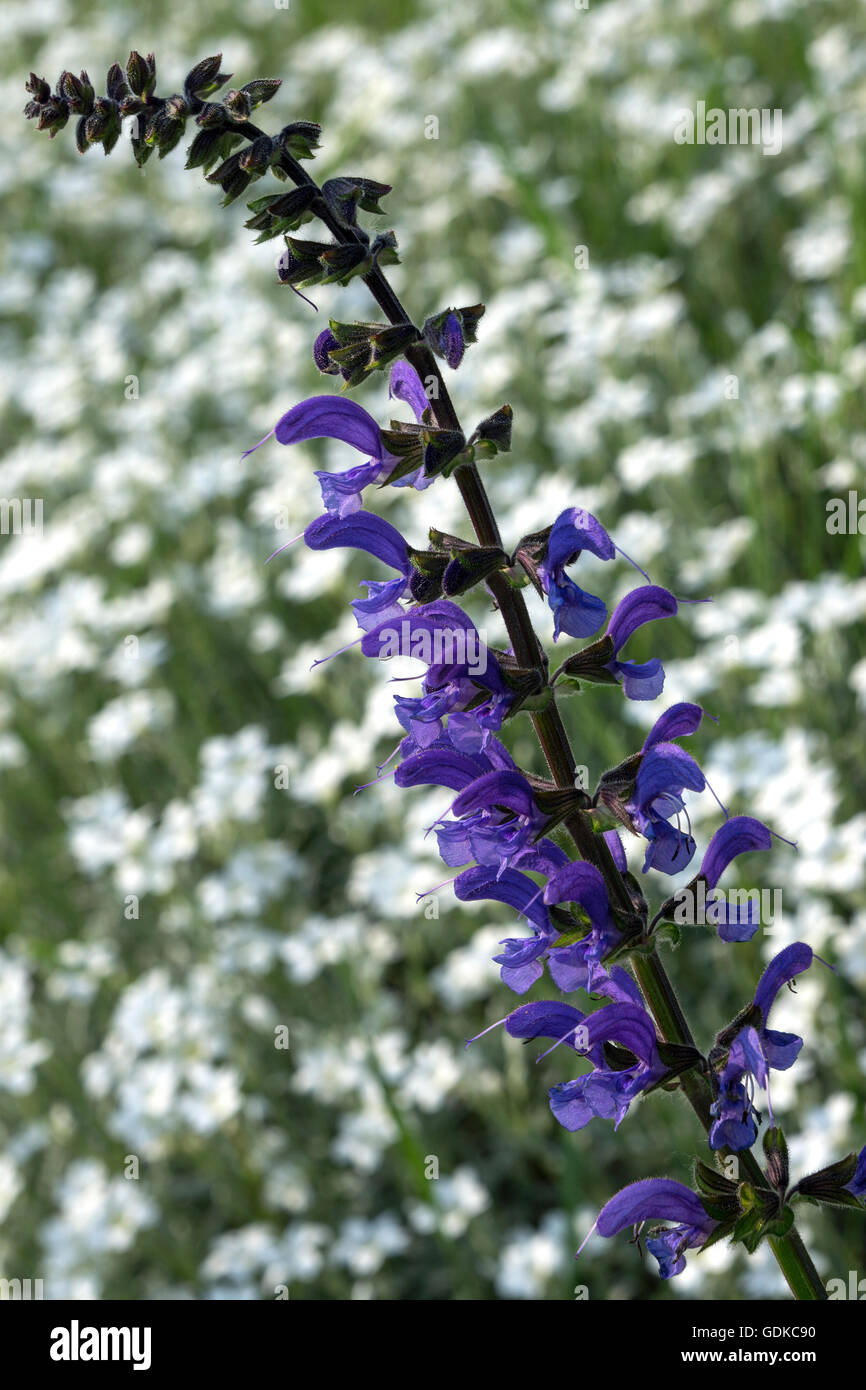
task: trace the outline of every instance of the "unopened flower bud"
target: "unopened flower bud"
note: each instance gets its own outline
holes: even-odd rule
[[[153,54],[149,54],[146,58],[136,51],[132,51],[129,56],[126,67],[126,79],[132,93],[147,100],[154,90],[156,79],[156,62]]]
[[[242,89],[230,89],[223,99],[223,105],[226,111],[233,120],[242,122],[249,119],[252,109],[252,102],[248,94]]]
[[[331,361],[329,355],[330,349],[339,347],[339,341],[329,328],[325,328],[315,339],[313,350],[314,361],[317,368],[322,374],[337,375],[341,374],[339,366]]]
[[[484,305],[480,304],[459,309],[449,308],[427,319],[422,329],[425,340],[433,352],[447,361],[450,367],[455,368],[460,365],[467,345],[475,342],[477,324],[484,312]]]

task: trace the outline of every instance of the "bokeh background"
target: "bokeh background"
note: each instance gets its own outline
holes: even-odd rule
[[[488,303],[478,342],[448,383],[469,425],[508,399],[515,410],[514,452],[488,474],[504,535],[513,541],[572,504],[592,508],[628,552],[680,595],[715,598],[635,641],[635,655],[666,658],[666,699],[697,698],[718,718],[689,743],[730,810],[759,814],[800,847],[742,861],[741,885],[783,888],[784,917],[748,944],[724,947],[709,928],[692,932],[668,963],[703,1043],[749,998],[765,960],[789,941],[804,938],[837,969],[814,968],[773,1019],[807,1038],[801,1061],[773,1090],[798,1174],[866,1143],[864,1107],[866,586],[861,536],[827,534],[827,501],[866,486],[866,196],[866,23],[846,2],[572,0],[215,1],[203,6],[82,0],[4,0],[2,12],[2,496],[44,499],[43,534],[0,537],[0,1275],[43,1278],[47,1298],[550,1299],[689,1299],[786,1296],[773,1259],[715,1248],[666,1285],[624,1235],[572,1256],[601,1203],[628,1180],[655,1173],[685,1178],[700,1133],[688,1108],[664,1094],[635,1105],[616,1136],[605,1122],[568,1136],[549,1115],[546,1088],[573,1073],[560,1052],[543,1062],[496,1030],[467,1052],[462,1043],[513,1005],[489,957],[514,924],[492,903],[459,909],[443,888],[429,917],[415,896],[444,877],[428,828],[448,794],[399,793],[388,780],[353,797],[397,741],[386,677],[352,652],[309,668],[355,634],[347,605],[371,563],[294,548],[265,568],[265,557],[321,510],[312,469],[356,462],[342,446],[265,447],[240,459],[290,405],[321,386],[309,349],[328,316],[371,318],[364,286],[314,291],[318,314],[275,282],[275,243],[254,247],[242,200],[229,209],[177,151],[139,172],[126,145],[78,157],[71,124],[53,143],[22,119],[25,75],[86,67],[97,80],[132,48],[157,51],[161,92],[176,90],[193,62],[220,49],[237,83],[272,74],[285,82],[261,124],[313,118],[324,126],[315,174],[360,173],[395,185],[386,205],[404,257],[392,280],[417,320],[449,304]],[[595,776],[638,746],[654,713],[598,688],[564,707],[580,759]],[[696,103],[783,109],[784,150],[675,144],[675,111]],[[825,1279],[866,1269],[863,1221],[809,1208],[800,1222]],[[419,495],[383,491],[373,501],[419,545],[428,527],[465,528],[453,484]],[[587,562],[585,579],[612,602],[631,584],[626,569]],[[541,770],[528,728],[515,720],[508,738],[525,765]],[[691,804],[701,844],[719,821],[709,793]],[[385,424],[390,414],[383,380],[358,395]],[[495,642],[495,615],[475,608]]]

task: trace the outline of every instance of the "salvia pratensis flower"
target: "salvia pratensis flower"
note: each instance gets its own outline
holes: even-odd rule
[[[627,808],[635,827],[648,841],[643,869],[645,873],[651,868],[673,875],[687,867],[694,855],[696,844],[691,832],[683,798],[684,789],[701,792],[706,785],[704,776],[695,759],[676,743],[659,741],[653,744],[641,759]],[[681,818],[686,820],[686,829],[681,826]]]
[[[762,822],[753,817],[739,816],[729,818],[715,833],[709,843],[697,875],[677,896],[678,901],[684,902],[687,893],[696,901],[700,896],[706,903],[706,893],[716,888],[722,875],[731,862],[741,854],[755,850],[769,851],[772,841],[771,832]],[[753,937],[759,926],[760,904],[750,897],[743,905],[728,902],[719,895],[706,909],[706,919],[716,925],[719,937],[726,942],[748,941]]]
[[[501,978],[508,987],[518,994],[524,994],[543,974],[543,958],[557,935],[534,881],[526,874],[510,868],[500,873],[492,866],[478,866],[462,872],[454,882],[454,891],[459,901],[493,900],[506,904],[528,919],[534,930],[532,936],[520,938],[507,938],[499,943],[505,948],[494,960],[501,966]]]
[[[532,789],[525,777],[515,769],[494,769],[475,780],[460,792],[451,807],[454,821],[441,821],[435,826],[441,857],[452,868],[475,860],[480,864],[496,865],[500,872],[540,836],[548,818],[541,813],[536,805]]]
[[[545,554],[537,569],[537,575],[554,616],[554,642],[564,632],[573,637],[581,638],[593,635],[600,629],[606,615],[606,604],[600,599],[585,592],[565,573],[566,567],[576,561],[584,549],[604,561],[612,559],[618,551],[629,559],[614,543],[601,523],[591,513],[579,508],[569,508],[560,513],[550,531]]]
[[[758,1117],[753,1101],[755,1084],[768,1091],[769,1069],[786,1070],[793,1065],[803,1045],[803,1039],[796,1035],[780,1033],[767,1027],[769,1013],[781,989],[813,964],[813,952],[806,943],[796,942],[788,946],[771,961],[761,977],[745,1022],[731,1037],[722,1034],[712,1055],[717,1095],[712,1107],[714,1121],[708,1141],[713,1149],[728,1148],[737,1151],[752,1146],[757,1135]]]
[[[604,957],[618,941],[620,933],[614,922],[604,881],[600,872],[595,866],[582,861],[568,863],[549,880],[544,892],[544,902],[549,905],[567,902],[576,902],[586,915],[589,925],[587,932],[580,940],[551,952],[549,964],[550,973],[558,987],[567,992],[580,988],[592,991]]]
[[[615,659],[609,662],[607,668],[622,685],[627,698],[638,700],[651,700],[660,695],[664,684],[664,671],[660,661],[655,657],[644,663],[618,660],[618,654],[634,632],[646,623],[675,615],[678,610],[678,602],[672,593],[659,586],[647,584],[628,593],[614,611],[607,628],[607,635],[612,638]]]
[[[583,1128],[594,1118],[613,1119],[615,1129],[619,1126],[634,1099],[644,1091],[658,1084],[670,1071],[660,1057],[654,1024],[642,1004],[627,1002],[609,1003],[588,1016],[572,1006],[545,1001],[527,1005],[508,1017],[505,1026],[510,1035],[527,1039],[539,1037],[553,1038],[555,1046],[565,1045],[587,1057],[593,1066],[592,1072],[553,1087],[549,1092],[551,1111],[563,1127],[572,1132]],[[614,1044],[613,1052],[604,1044]]]
[[[303,401],[283,415],[272,430],[242,456],[246,457],[273,436],[281,444],[288,445],[318,438],[329,438],[344,442],[368,457],[368,462],[342,473],[317,472],[324,504],[328,510],[344,515],[361,507],[363,489],[375,482],[387,482],[390,473],[400,462],[388,452],[379,427],[371,415],[354,400],[340,395],[319,395]],[[397,363],[391,372],[391,392],[400,399],[409,401],[419,417],[429,403],[417,374],[407,363]],[[396,485],[425,488],[433,479],[423,477],[420,470],[412,477],[401,477]],[[321,333],[317,341],[317,349],[321,357],[325,341]]]
[[[353,601],[352,606],[359,626],[366,632],[386,621],[396,622],[403,618],[405,612],[399,601],[407,590],[412,569],[405,540],[396,528],[384,519],[370,512],[359,510],[344,516],[329,511],[313,521],[304,531],[304,541],[311,550],[323,550],[342,547],[358,549],[374,556],[397,572],[397,578],[387,581],[364,581],[369,597]]]
[[[475,725],[465,727],[466,738],[477,737],[480,747],[487,736],[499,730],[516,697],[507,683],[496,659],[483,642],[467,615],[451,601],[442,599],[409,610],[398,623],[390,619],[365,634],[360,647],[364,655],[385,660],[398,655],[418,659],[428,666],[421,697],[395,697],[395,709],[401,725],[416,738],[419,746],[429,746],[442,732],[442,720],[447,716],[471,710]]]
[[[719,1223],[708,1215],[698,1195],[681,1183],[671,1179],[653,1178],[635,1182],[622,1189],[602,1207],[593,1229],[607,1239],[630,1227],[634,1227],[637,1234],[647,1221],[665,1221],[676,1223],[668,1229],[654,1229],[647,1240],[647,1249],[658,1260],[660,1276],[665,1279],[681,1274],[686,1264],[685,1254],[687,1250],[702,1247]]]

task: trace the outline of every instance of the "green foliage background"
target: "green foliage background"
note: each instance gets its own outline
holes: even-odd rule
[[[785,1296],[773,1260],[715,1249],[665,1285],[623,1236],[572,1256],[601,1203],[624,1183],[653,1173],[686,1178],[699,1131],[680,1100],[659,1094],[634,1107],[616,1136],[604,1122],[569,1136],[551,1118],[545,1089],[572,1072],[559,1052],[541,1065],[499,1030],[464,1052],[462,1043],[512,1006],[489,956],[514,925],[491,906],[459,911],[444,888],[434,918],[414,898],[443,876],[424,829],[446,809],[443,799],[376,786],[353,798],[397,740],[386,681],[350,651],[311,672],[311,663],[354,637],[347,607],[370,564],[288,551],[265,569],[264,559],[319,511],[313,468],[349,466],[345,448],[267,446],[240,460],[286,408],[321,387],[309,349],[326,316],[369,317],[364,286],[314,292],[319,315],[275,283],[273,244],[254,248],[241,202],[227,209],[178,151],[139,172],[123,140],[110,159],[76,155],[70,126],[53,143],[20,118],[25,74],[87,68],[95,79],[132,47],[156,51],[164,93],[204,54],[222,50],[235,79],[284,78],[261,124],[313,118],[324,126],[316,176],[357,172],[395,185],[386,205],[403,254],[392,280],[417,320],[449,304],[488,303],[478,342],[449,383],[466,424],[511,401],[515,451],[488,476],[504,534],[514,540],[574,504],[593,509],[625,549],[680,595],[715,598],[634,642],[634,656],[664,656],[668,699],[697,698],[717,718],[692,743],[715,788],[733,811],[759,814],[800,847],[747,863],[748,884],[784,889],[784,921],[736,948],[696,929],[668,964],[704,1043],[749,997],[765,960],[789,940],[807,939],[839,972],[816,966],[773,1023],[807,1036],[802,1059],[773,1095],[800,1173],[866,1142],[863,708],[865,704],[863,538],[827,533],[827,500],[863,487],[866,269],[862,152],[866,123],[866,38],[861,13],[841,4],[621,0],[334,4],[247,0],[196,7],[38,0],[2,8],[2,496],[44,499],[43,535],[0,538],[0,1138],[0,1275],[44,1278],[46,1297],[569,1299],[580,1282],[591,1300]],[[602,689],[567,705],[569,729],[592,778],[640,744],[649,713]],[[675,111],[696,103],[783,111],[784,150],[676,144]],[[855,1215],[806,1212],[802,1224],[824,1279],[864,1270],[864,1226]],[[423,494],[377,494],[374,502],[419,545],[429,524],[462,529],[455,489],[446,482]],[[615,602],[629,578],[596,568],[588,585]],[[540,771],[528,726],[508,731],[516,756]],[[384,424],[390,412],[383,381],[358,394]],[[694,807],[702,842],[719,821],[709,794]]]

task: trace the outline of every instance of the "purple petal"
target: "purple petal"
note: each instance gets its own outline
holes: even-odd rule
[[[700,872],[704,875],[710,888],[714,888],[728,865],[740,854],[753,850],[770,850],[772,841],[770,832],[764,824],[752,817],[738,816],[727,820],[713,835],[702,860]]]
[[[659,586],[648,584],[633,590],[622,599],[612,615],[608,627],[608,634],[613,639],[615,652],[619,652],[636,629],[648,622],[675,615],[678,610],[677,600],[672,593]]]
[[[721,940],[729,944],[750,941],[760,927],[760,910],[757,904],[748,902],[742,914],[738,906],[723,903],[716,906],[716,911],[719,915],[716,920],[717,934]]]
[[[377,479],[382,470],[382,463],[378,459],[339,473],[317,471],[315,475],[319,482],[323,502],[327,510],[344,515],[358,510],[361,506],[361,494],[366,487]]]
[[[787,1070],[794,1064],[803,1046],[803,1039],[797,1035],[779,1032],[771,1029],[765,1029],[762,1040],[764,1053],[769,1066],[775,1070]]]
[[[579,989],[589,990],[591,968],[586,958],[586,943],[582,941],[569,946],[551,951],[548,960],[549,973],[557,987],[564,993],[571,993]]]
[[[695,759],[677,744],[663,743],[655,746],[642,760],[635,783],[634,802],[642,810],[650,806],[657,797],[664,794],[678,795],[685,788],[700,792],[705,786],[704,776]]]
[[[769,964],[760,979],[754,997],[754,1002],[761,1011],[765,1025],[776,997],[785,984],[810,967],[813,959],[813,952],[807,944],[796,941],[784,949]]]
[[[439,854],[448,868],[460,868],[474,860],[475,856],[465,827],[459,822],[447,822],[435,827],[435,833],[437,838]]]
[[[543,967],[537,960],[516,968],[506,964],[501,965],[500,975],[503,983],[515,993],[519,995],[525,993],[543,974]]]
[[[648,1066],[654,1066],[658,1061],[656,1032],[652,1020],[642,1006],[626,1003],[616,1003],[604,1006],[586,1019],[585,1024],[588,1049],[605,1040],[617,1042],[631,1051]]]
[[[512,1036],[520,1039],[531,1040],[541,1036],[556,1040],[563,1039],[584,1021],[585,1015],[580,1011],[566,1004],[553,1001],[540,1001],[521,1006],[508,1016],[505,1022],[506,1031]],[[574,1047],[573,1039],[567,1039],[567,1046]]]
[[[583,1095],[586,1077],[581,1077],[573,1081],[564,1083],[551,1089],[549,1093],[550,1108],[558,1122],[568,1131],[575,1132],[586,1126],[595,1116],[595,1112],[586,1102]]]
[[[399,359],[391,369],[389,384],[389,395],[410,405],[419,423],[424,412],[430,404],[419,375],[411,365],[403,359]]]
[[[529,873],[537,873],[550,877],[569,860],[564,850],[548,838],[543,838],[520,851],[511,862],[513,867],[518,867]]]
[[[483,899],[490,899],[508,904],[544,932],[549,931],[549,918],[538,892],[538,887],[529,877],[515,870],[507,869],[497,877],[496,870],[486,866],[480,866],[466,871],[455,880],[454,888],[457,898],[462,901],[475,901]]]
[[[608,669],[621,680],[626,698],[638,701],[651,700],[658,698],[664,688],[665,674],[661,661],[656,657],[644,663],[614,661],[608,664]]]
[[[360,511],[341,517],[329,511],[310,523],[304,533],[305,544],[313,550],[324,550],[339,547],[346,547],[362,550],[375,556],[403,575],[407,574],[409,565],[406,542],[398,530],[383,518],[368,512]]]
[[[394,579],[386,582],[375,581],[363,581],[363,585],[368,589],[367,599],[354,600],[351,604],[359,626],[365,632],[381,625],[384,621],[399,622],[405,613],[398,600],[404,595],[408,580],[401,575]]]
[[[643,744],[643,750],[647,751],[656,744],[662,742],[669,742],[676,738],[695,732],[701,724],[704,710],[699,705],[682,702],[669,707],[654,724]]]
[[[515,770],[496,770],[479,777],[456,798],[451,808],[453,814],[459,818],[478,810],[488,810],[498,805],[504,806],[521,816],[530,817],[538,816],[531,788],[525,778]]]
[[[724,1085],[747,1074],[752,1074],[762,1087],[766,1087],[767,1075],[767,1063],[760,1038],[755,1028],[749,1027],[741,1030],[730,1047],[728,1059],[724,1069]]]
[[[604,927],[608,925],[611,919],[609,901],[603,877],[596,867],[583,861],[572,861],[554,875],[546,887],[543,900],[548,904],[573,901],[583,907],[594,924]]]
[[[696,844],[692,836],[663,820],[656,820],[649,823],[643,831],[648,841],[643,870],[644,874],[651,868],[671,875],[679,873],[689,865],[695,852]]]
[[[549,605],[554,615],[554,642],[563,632],[578,639],[595,635],[603,623],[607,610],[603,600],[583,590],[567,576],[563,576],[557,583],[551,583],[548,594]]]
[[[417,753],[403,761],[397,768],[395,774],[395,784],[401,787],[414,787],[420,785],[440,785],[458,791],[466,787],[479,777],[479,763],[469,755],[453,750],[436,748]]]
[[[601,994],[616,1003],[630,1003],[643,1008],[643,1002],[639,987],[629,973],[621,966],[614,965],[609,974],[600,969],[595,972],[593,983],[593,993]]]
[[[592,514],[580,508],[570,508],[563,511],[554,522],[550,535],[543,568],[547,570],[563,565],[579,551],[587,550],[602,560],[611,560],[615,554],[615,547],[606,530]]]
[[[273,431],[279,443],[287,445],[315,438],[332,438],[345,442],[371,458],[381,460],[388,456],[382,444],[379,428],[372,416],[353,400],[339,395],[322,395],[312,397],[298,404],[281,417]]]

